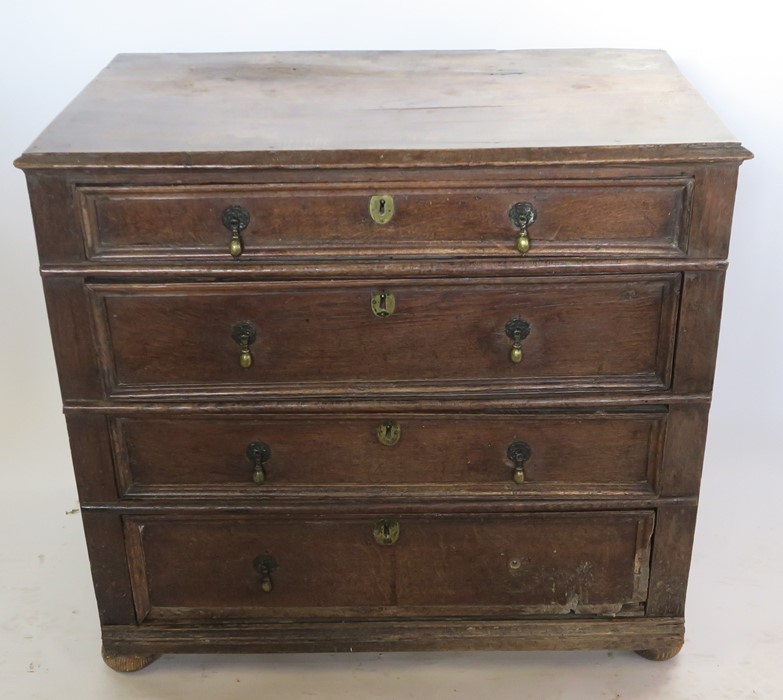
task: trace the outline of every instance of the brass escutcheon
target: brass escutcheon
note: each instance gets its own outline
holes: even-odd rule
[[[395,210],[393,197],[390,194],[372,195],[369,201],[369,212],[372,219],[375,223],[383,225],[389,222],[393,218]]]
[[[376,430],[377,438],[380,443],[387,446],[391,446],[395,444],[399,441],[401,433],[400,425],[394,421],[386,421],[377,426]]]
[[[389,291],[383,290],[378,290],[372,293],[371,300],[371,309],[374,315],[380,318],[385,318],[391,316],[394,312],[396,304],[395,295]]]
[[[400,532],[400,527],[399,522],[386,519],[382,519],[376,522],[373,531],[374,538],[377,543],[384,546],[393,544],[398,540]]]

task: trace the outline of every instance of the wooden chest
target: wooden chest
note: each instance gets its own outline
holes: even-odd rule
[[[28,180],[51,328],[103,635],[104,659],[115,670],[136,670],[164,652],[340,651],[422,649],[631,649],[655,659],[671,658],[682,646],[684,605],[718,335],[737,168],[750,154],[730,135],[661,51],[589,51],[124,55],[116,58],[17,161]]]

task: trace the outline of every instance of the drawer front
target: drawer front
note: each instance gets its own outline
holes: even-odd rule
[[[443,255],[518,256],[516,245],[519,230],[508,213],[516,203],[528,203],[535,209],[535,221],[529,225],[530,257],[567,254],[681,256],[687,249],[687,231],[692,186],[690,178],[652,179],[525,181],[481,187],[448,185],[420,187],[402,183],[385,183],[372,187],[366,185],[230,186],[89,187],[79,189],[89,259],[120,257],[207,257],[230,260],[229,243],[234,234],[222,221],[225,209],[241,205],[249,218],[240,235],[244,258],[279,256]]]
[[[680,276],[670,274],[633,277],[603,277],[490,283],[385,281],[378,285],[359,282],[344,286],[256,283],[90,285],[109,393],[232,393],[250,389],[256,394],[341,395],[358,392],[455,392],[518,391],[525,388],[604,389],[661,389],[669,386]]]
[[[268,618],[487,614],[540,615],[642,614],[647,594],[653,511],[419,518],[362,518],[272,521],[259,518],[204,516],[198,519],[133,516],[126,519],[126,533],[138,619],[219,617]]]
[[[384,487],[384,492],[410,495],[475,493],[523,496],[577,496],[653,494],[667,412],[653,409],[626,413],[576,412],[563,414],[469,415],[277,415],[181,416],[174,418],[113,418],[112,427],[121,491],[130,495],[165,494],[177,496],[237,492],[261,498],[298,495],[321,498],[340,493]]]

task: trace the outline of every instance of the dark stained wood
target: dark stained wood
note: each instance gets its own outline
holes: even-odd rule
[[[215,495],[244,486],[247,496],[265,497],[315,489],[322,494],[326,486],[382,487],[417,494],[438,492],[446,496],[451,489],[532,496],[652,494],[661,453],[659,449],[667,414],[659,409],[626,413],[586,412],[525,414],[490,416],[478,414],[349,416],[337,414],[313,415],[232,415],[219,418],[199,416],[149,419],[114,418],[115,456],[124,486],[131,495],[182,493],[186,487],[191,495],[202,492]],[[248,444],[263,440],[271,448],[271,457],[265,464],[266,479],[262,486],[253,482],[254,464],[245,456]],[[524,465],[525,483],[513,483],[514,466],[507,456],[507,445],[520,440],[530,444],[534,454]],[[376,429],[390,420],[400,427],[400,439],[395,445],[382,445]]]
[[[75,470],[75,475],[80,502],[85,503],[113,500],[118,492],[115,470],[107,467],[113,464],[114,459],[107,417],[99,414],[80,413],[67,415],[66,420],[70,441],[71,454],[73,463],[79,465],[79,469]]]
[[[64,400],[77,398],[84,399],[97,399],[105,394],[102,372],[99,367],[99,358],[96,354],[93,333],[93,320],[86,290],[82,279],[57,277],[44,280],[44,292],[59,379],[61,394]]]
[[[108,666],[138,670],[164,652],[336,651],[442,649],[631,649],[648,658],[669,659],[682,646],[684,611],[738,166],[751,155],[725,128],[661,52],[592,50],[507,52],[383,52],[120,56],[65,110],[16,163],[25,171]],[[229,204],[243,204],[252,214],[243,257],[231,259],[220,213]],[[538,207],[528,256],[518,255],[507,208],[518,200]],[[242,370],[230,327],[241,320],[258,326],[252,368]],[[519,316],[532,324],[521,365],[511,363],[504,323]],[[265,485],[253,484],[245,448],[260,439],[272,446]],[[506,446],[519,439],[533,447],[524,484],[513,484]],[[394,195],[397,212],[389,225],[369,223],[368,196]],[[380,320],[370,313],[370,294],[382,288],[398,296],[394,316]],[[400,521],[401,539],[391,547],[376,544],[371,528],[382,517]],[[253,558],[274,553],[273,592],[264,594]],[[377,443],[375,427],[388,419],[401,423],[402,440],[391,447]]]
[[[207,279],[258,281],[288,280],[302,276],[305,272],[308,279],[365,279],[369,277],[399,277],[403,271],[407,278],[443,278],[460,277],[465,265],[464,259],[433,259],[405,261],[403,268],[399,262],[386,259],[370,260],[338,260],[308,261],[304,267],[301,261],[283,260],[254,260],[251,265],[190,263],[184,264],[159,264],[151,262],[142,266],[113,263],[44,266],[41,271],[42,277],[83,277],[88,274],[107,279],[129,281],[157,277],[173,280]],[[477,258],[471,260],[470,273],[473,278],[489,278],[512,277],[525,278],[557,275],[568,276],[590,274],[636,274],[709,270],[726,270],[726,261],[707,260],[615,258],[611,259],[579,258],[559,258],[541,259],[529,258],[497,259]]]
[[[696,505],[662,503],[657,510],[656,525],[652,556],[650,585],[647,609],[647,614],[653,616],[680,616],[684,614],[685,602],[696,516]]]
[[[452,258],[457,254],[483,255],[480,264],[486,267],[493,258],[521,275],[550,260],[553,266],[574,264],[575,255],[587,260],[610,257],[639,265],[638,256],[680,257],[687,251],[692,258],[721,247],[726,225],[725,201],[732,201],[737,164],[727,164],[715,178],[710,168],[652,162],[634,166],[609,164],[589,168],[575,164],[563,169],[530,163],[511,168],[492,168],[471,164],[471,168],[441,167],[342,170],[309,168],[300,173],[280,170],[214,171],[199,172],[188,166],[180,169],[108,170],[52,173],[27,172],[40,255],[43,265],[94,259],[102,261],[145,259],[145,269],[168,256],[227,261],[225,272],[274,274],[282,271],[281,263],[305,255],[329,262],[348,256],[354,264],[367,256],[413,254]],[[366,194],[377,192],[441,192],[431,205],[419,195],[415,200],[430,224],[423,227],[406,207],[386,226],[361,224],[368,211]],[[513,232],[506,214],[509,204],[527,196],[542,210],[531,230],[533,248],[524,260],[515,250]],[[233,260],[227,251],[227,232],[219,220],[223,207],[238,200],[248,205],[253,216],[246,238],[244,258]],[[259,232],[259,218],[270,217],[252,202],[275,201],[274,228],[289,244],[270,248],[266,235]],[[114,214],[103,224],[109,234],[97,228],[97,206],[113,210],[130,208],[118,223]],[[317,200],[319,217],[310,206],[304,221],[297,200],[308,197]],[[695,208],[694,230],[699,240],[689,242],[691,208]],[[433,207],[448,201],[460,211],[445,208],[435,217]],[[217,202],[214,193],[237,194],[229,201]],[[352,235],[341,234],[342,222],[351,225]],[[262,268],[247,267],[248,260],[266,263]],[[474,226],[462,224],[466,212],[471,214]],[[280,218],[293,224],[293,231],[280,226]],[[193,206],[202,209],[200,217],[188,213]],[[400,216],[409,221],[404,230],[398,225]],[[135,247],[126,240],[133,234],[137,240]],[[539,202],[539,195],[549,192],[548,200]],[[376,235],[380,228],[390,239]],[[427,264],[445,264],[441,258]],[[318,271],[308,264],[308,274]],[[119,268],[126,275],[134,269]],[[339,219],[341,227],[329,226]]]
[[[677,347],[675,362],[676,369],[673,387],[676,392],[685,394],[712,391],[717,353],[725,275],[725,271],[684,272]]]
[[[42,266],[53,263],[68,261],[82,261],[85,257],[85,246],[82,230],[81,211],[70,178],[42,173],[33,174],[28,172],[27,177],[28,190],[40,262]]]
[[[693,234],[689,241],[689,254],[695,257],[725,259],[728,255],[738,171],[736,167],[726,164],[713,164],[708,167],[699,167],[694,170],[694,194],[692,202],[691,230]]]
[[[249,212],[250,222],[242,237],[244,244],[242,259],[270,256],[346,257],[388,255],[489,255],[519,258],[515,243],[517,234],[507,212],[517,202],[529,202],[537,209],[537,219],[530,228],[531,246],[529,258],[566,254],[601,255],[638,253],[655,256],[682,255],[687,248],[687,228],[682,224],[689,207],[692,180],[684,178],[668,181],[635,179],[603,181],[597,185],[595,178],[582,180],[524,181],[505,184],[473,183],[461,189],[449,184],[413,188],[406,182],[385,182],[381,187],[358,183],[349,188],[322,185],[317,189],[303,185],[291,189],[226,186],[133,188],[80,188],[88,255],[92,259],[124,258],[209,257],[231,260],[227,245],[231,236],[220,220],[226,207],[239,204]],[[372,195],[381,193],[394,200],[394,217],[386,224],[377,224],[371,220],[368,203]]]
[[[699,492],[707,429],[709,402],[703,402],[687,405],[671,406],[662,464],[658,483],[660,494],[665,497],[676,496],[697,496]]]
[[[399,541],[386,547],[373,540],[374,519],[269,522],[234,518],[230,520],[138,517],[127,521],[127,527],[136,529],[143,544],[143,568],[133,562],[134,588],[145,588],[143,598],[149,597],[149,619],[301,617],[441,616],[447,608],[449,615],[500,613],[504,608],[507,615],[642,614],[647,590],[652,512],[601,513],[595,514],[544,514],[485,520],[479,529],[471,518],[399,519]],[[261,577],[253,564],[258,556],[273,556],[278,567],[271,573],[272,592],[261,590]],[[136,611],[140,619],[146,619],[146,607]]]
[[[169,516],[178,515],[199,517],[207,514],[221,514],[228,517],[246,515],[260,518],[283,519],[290,517],[336,519],[358,515],[385,517],[389,514],[435,517],[452,514],[472,516],[503,515],[530,513],[579,512],[603,512],[607,510],[655,510],[663,505],[692,507],[698,502],[695,497],[660,498],[656,496],[629,495],[604,497],[599,493],[579,498],[520,498],[510,494],[488,496],[479,492],[452,490],[447,498],[440,494],[432,495],[424,492],[413,498],[410,493],[400,494],[391,489],[376,489],[370,496],[345,489],[338,497],[328,492],[319,498],[320,492],[316,490],[282,498],[249,496],[246,490],[237,490],[224,494],[219,498],[207,496],[190,496],[184,489],[175,496],[145,496],[84,504],[83,510],[127,516],[163,514]]]
[[[137,623],[133,602],[128,560],[125,549],[123,528],[120,518],[114,512],[101,512],[82,508],[81,511],[99,616],[102,625],[128,625]]]
[[[323,621],[316,625],[306,622],[285,621],[219,622],[200,621],[196,624],[176,623],[151,623],[134,627],[108,626],[103,628],[104,648],[124,654],[142,653],[153,651],[185,653],[328,652],[446,650],[535,650],[642,649],[646,645],[665,648],[682,642],[684,631],[682,618],[633,618],[585,619],[580,618],[547,620],[481,619],[357,620]]]
[[[276,286],[256,284],[166,285],[91,285],[102,344],[104,371],[111,395],[174,388],[181,393],[249,387],[316,394],[337,381],[340,392],[394,390],[402,379],[438,386],[438,382],[471,382],[501,391],[544,380],[554,387],[574,385],[580,381],[596,388],[620,382],[635,388],[663,388],[669,385],[679,281],[674,275],[643,278],[598,278],[573,281],[547,280],[489,285],[431,281],[427,286],[392,280],[358,283],[346,287],[318,286],[308,282]],[[248,320],[257,328],[258,338],[252,346],[253,367],[241,368],[239,347],[230,335],[233,325]],[[512,342],[504,331],[507,321],[523,317],[532,329],[522,344],[525,358],[518,365],[510,361]],[[382,288],[396,296],[396,311],[386,319],[373,316],[370,306],[371,295]]]

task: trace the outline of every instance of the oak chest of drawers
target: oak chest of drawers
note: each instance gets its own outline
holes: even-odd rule
[[[49,314],[108,665],[119,670],[139,669],[163,652],[442,649],[631,649],[657,659],[672,657],[682,644],[684,605],[719,327],[722,291],[738,166],[748,156],[660,51],[535,51],[521,52],[324,53],[118,56],[17,161],[28,179]]]

